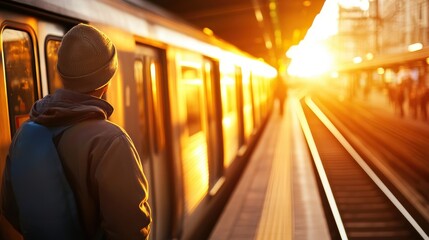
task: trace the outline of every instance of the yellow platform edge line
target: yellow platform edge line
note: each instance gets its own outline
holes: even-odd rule
[[[286,106],[286,113],[280,121],[281,121],[278,138],[276,142],[275,151],[272,170],[265,199],[261,218],[256,237],[257,240],[291,240],[293,236],[292,194],[291,163],[291,152],[290,131],[288,131],[288,126],[291,122],[292,115],[290,102],[288,99]]]

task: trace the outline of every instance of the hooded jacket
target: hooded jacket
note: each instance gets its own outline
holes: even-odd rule
[[[121,240],[144,239],[149,235],[151,219],[148,201],[148,186],[139,156],[130,138],[122,128],[107,120],[113,112],[113,107],[105,101],[85,94],[59,88],[54,94],[45,97],[34,104],[30,114],[30,120],[49,127],[67,125],[72,126],[64,131],[56,146],[62,161],[64,170],[75,195],[82,225],[89,239],[93,238],[101,228],[107,239]],[[10,193],[5,190],[11,188],[5,187],[3,195],[3,208],[4,214],[18,230],[19,228],[19,221],[16,208]],[[7,172],[5,173],[6,185],[8,180]]]

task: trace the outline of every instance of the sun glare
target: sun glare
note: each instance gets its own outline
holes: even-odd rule
[[[338,0],[327,0],[322,8],[321,12],[315,18],[303,41],[301,41],[299,45],[291,47],[286,54],[291,60],[288,70],[288,75],[305,78],[313,78],[328,73],[333,67],[333,57],[324,42],[330,37],[336,34],[338,30],[338,26],[337,22],[338,16]]]
[[[347,8],[355,8],[357,7],[364,11],[367,11],[369,8],[369,0],[338,0],[338,2],[342,7]]]
[[[326,73],[332,69],[332,57],[328,50],[323,45],[317,44],[300,44],[299,46],[295,46],[292,51],[291,56],[292,60],[289,66],[288,71],[288,75],[295,76],[305,78],[309,78],[318,76],[322,75]]]

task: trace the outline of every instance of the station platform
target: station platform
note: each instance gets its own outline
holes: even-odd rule
[[[316,239],[331,239],[318,190],[315,174],[313,170],[312,161],[296,112],[299,93],[290,92],[285,107],[284,116],[280,116],[276,107],[256,148],[235,190],[212,232],[209,239],[214,240],[236,240],[255,239],[259,240]],[[373,91],[369,95],[358,94],[351,101],[372,111],[415,125],[426,128],[428,127],[428,120],[413,117],[407,103],[404,104],[404,116],[401,117],[399,113],[389,101],[386,91]],[[338,90],[333,97],[347,98]]]
[[[258,144],[236,188],[210,236],[210,240],[245,239],[256,239],[260,240],[267,239],[273,240],[302,239],[330,239],[329,231],[325,218],[312,166],[311,159],[295,110],[297,98],[291,95],[285,104],[284,116],[279,115],[278,107],[274,111]]]

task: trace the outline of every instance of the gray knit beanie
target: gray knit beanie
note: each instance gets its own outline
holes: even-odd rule
[[[64,36],[58,52],[58,59],[57,68],[62,80],[65,89],[73,90],[78,92],[85,93],[104,87],[110,80],[116,71],[118,65],[116,49],[112,42],[105,34],[93,27],[85,24],[78,24],[68,31]]]

